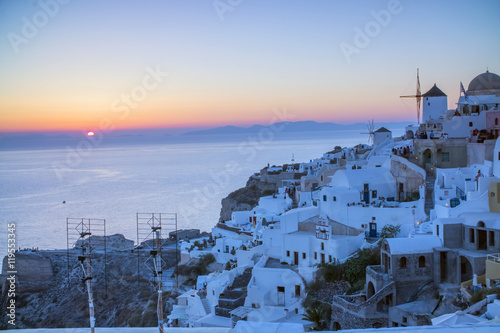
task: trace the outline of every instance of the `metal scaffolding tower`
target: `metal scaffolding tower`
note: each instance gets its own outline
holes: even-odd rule
[[[104,219],[76,218],[67,218],[67,254],[68,288],[72,287],[70,270],[71,272],[70,256],[72,253],[76,254],[81,251],[77,257],[78,261],[77,266],[81,267],[81,273],[79,277],[80,282],[76,284],[77,288],[83,293],[87,292],[88,296],[89,312],[91,333],[95,333],[95,319],[94,298],[92,290],[92,259],[96,250],[102,251],[104,255],[104,280],[105,286],[107,286],[106,249],[106,223]],[[103,241],[100,241],[94,236],[101,236]]]
[[[158,324],[160,333],[164,333],[163,320],[163,302],[162,298],[163,284],[163,271],[167,265],[163,258],[162,251],[167,245],[168,235],[168,231],[175,231],[177,236],[177,213],[137,213],[137,243],[138,265],[138,280],[141,275],[141,263],[149,272],[150,282],[155,288],[158,294],[157,307]],[[176,239],[175,246],[177,259],[178,248],[177,247],[178,243]],[[166,240],[162,236],[162,230],[166,236]],[[143,253],[144,259],[141,261],[141,253]]]

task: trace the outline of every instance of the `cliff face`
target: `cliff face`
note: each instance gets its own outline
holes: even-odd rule
[[[221,201],[222,206],[220,214],[220,218],[225,221],[230,220],[232,212],[250,210],[257,205],[260,197],[271,195],[277,191],[278,187],[276,183],[264,182],[252,175],[247,182],[245,187],[239,189],[231,193]]]
[[[65,251],[16,252],[17,275],[16,288],[16,328],[89,327],[88,302],[85,286],[82,282],[82,268],[76,257],[81,253],[75,250],[70,252],[70,262],[68,267],[67,255]],[[145,267],[141,267],[141,278],[137,277],[138,263],[137,254],[130,251],[118,251],[112,249],[124,246],[128,247],[130,241],[125,241],[123,237],[114,236],[110,242],[113,246],[108,251],[105,264],[104,252],[95,251],[92,261],[92,287],[94,295],[96,326],[107,327],[142,326],[157,326],[156,303],[157,296],[151,284],[146,280],[150,271]],[[5,285],[6,275],[1,275],[3,285],[0,305],[4,310],[9,299],[7,292],[9,288]],[[167,268],[175,265],[176,257],[175,251],[164,251],[162,257],[167,264]],[[14,328],[6,322],[6,316],[0,319],[0,329]],[[142,251],[140,263],[144,262],[148,253]],[[163,300],[167,303],[168,296],[166,294]]]

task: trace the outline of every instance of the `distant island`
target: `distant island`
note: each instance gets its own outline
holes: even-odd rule
[[[288,133],[293,132],[316,132],[320,131],[324,132],[342,130],[356,130],[367,131],[367,123],[340,124],[328,122],[304,121],[298,121],[296,122],[280,122],[273,124],[265,125],[254,125],[247,127],[230,125],[221,127],[211,128],[179,128],[171,129],[167,128],[145,129],[134,129],[116,130],[105,133],[105,138],[124,139],[148,139],[146,138],[164,139],[178,136],[205,135],[242,134],[256,133],[271,125],[278,127],[283,128],[282,132]],[[69,131],[67,132],[22,132],[0,133],[0,144],[36,142],[47,140],[55,141],[80,139],[85,138],[85,132],[79,131]],[[375,123],[375,128],[385,127],[390,129],[403,128],[413,123],[409,121],[405,122],[385,122]],[[99,138],[98,131],[95,129],[96,135],[95,141]]]
[[[367,130],[367,123],[341,124],[327,122],[323,122],[321,123],[313,121],[298,121],[296,122],[283,122],[275,123],[276,126],[283,127],[283,132],[331,131],[342,130]],[[266,127],[266,125],[254,125],[249,127],[227,126],[201,130],[190,131],[183,134],[184,135],[208,135],[215,134],[219,135],[224,134],[239,134],[256,133]],[[383,123],[376,123],[376,127],[399,128],[407,126],[414,123],[408,122],[385,122]]]

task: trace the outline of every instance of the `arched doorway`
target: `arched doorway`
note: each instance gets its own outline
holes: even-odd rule
[[[431,167],[432,169],[433,163],[433,157],[432,153],[430,149],[426,149],[423,153],[422,156],[425,168],[430,170]]]
[[[461,256],[460,259],[460,282],[462,283],[466,281],[471,280],[473,276],[473,273],[472,266],[470,262],[465,256]]]
[[[338,322],[334,322],[333,327],[334,331],[336,331],[341,330],[341,326]]]
[[[367,299],[371,298],[375,293],[375,289],[373,284],[370,280],[370,282],[368,282],[367,289]]]

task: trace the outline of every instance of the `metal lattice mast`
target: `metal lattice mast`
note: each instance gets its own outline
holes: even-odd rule
[[[138,280],[140,280],[141,272],[141,249],[145,250],[149,249],[149,255],[144,262],[143,265],[150,270],[151,277],[150,281],[157,293],[157,311],[158,325],[160,333],[164,333],[163,318],[163,302],[162,298],[163,286],[163,270],[166,265],[162,255],[162,250],[165,244],[162,235],[162,230],[177,231],[177,215],[165,213],[137,213],[137,242],[138,264]],[[176,257],[177,255],[177,240],[176,242]]]
[[[88,297],[89,313],[89,317],[91,333],[95,333],[95,318],[94,295],[92,289],[92,265],[91,261],[94,249],[91,236],[103,236],[104,266],[104,281],[106,288],[106,276],[107,272],[106,265],[106,233],[105,220],[101,219],[73,218],[67,218],[67,249],[68,271],[68,288],[71,288],[70,275],[70,251],[80,247],[81,249],[81,255],[78,255],[78,262],[81,269],[81,282],[83,286],[82,294],[86,291]]]

